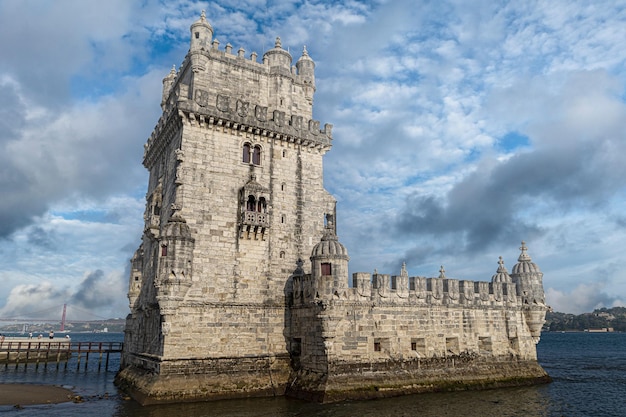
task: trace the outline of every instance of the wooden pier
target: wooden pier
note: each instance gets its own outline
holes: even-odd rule
[[[108,371],[110,354],[121,354],[123,347],[123,342],[74,342],[69,339],[48,339],[8,338],[0,342],[0,364],[4,363],[5,369],[12,365],[16,369],[21,365],[26,367],[30,364],[34,364],[36,370],[40,365],[47,369],[49,363],[56,364],[57,371],[62,366],[67,370],[70,358],[76,358],[75,370],[87,369],[90,360],[98,360],[98,371],[100,371],[104,362],[104,370]]]

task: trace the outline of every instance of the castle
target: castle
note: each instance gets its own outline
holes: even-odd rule
[[[190,49],[179,70],[174,69],[163,79],[162,114],[145,148],[143,164],[150,172],[142,241],[131,262],[128,315],[122,364],[115,381],[142,404],[257,396],[289,395],[319,401],[369,398],[427,391],[506,386],[546,382],[549,377],[537,362],[536,347],[547,309],[540,270],[532,261],[523,242],[518,262],[509,274],[502,261],[490,282],[449,279],[442,268],[439,278],[409,277],[404,266],[398,275],[355,273],[350,284],[348,274],[349,254],[336,235],[336,201],[323,187],[323,157],[332,147],[332,126],[311,118],[315,88],[315,65],[305,48],[293,67],[291,54],[281,46],[280,37],[259,63],[256,52],[246,57],[243,48],[234,53],[229,43],[222,50],[204,13],[191,26]]]

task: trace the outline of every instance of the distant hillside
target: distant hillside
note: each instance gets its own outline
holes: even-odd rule
[[[626,331],[626,307],[616,307],[608,309],[606,308],[597,309],[590,313],[585,313],[578,315],[555,312],[548,312],[546,316],[546,322],[544,325],[544,331],[583,331],[607,328],[611,328],[615,331]]]
[[[123,332],[125,325],[125,319],[109,319],[107,320],[101,320],[76,323],[67,322],[65,328],[66,331],[75,333],[90,332],[98,333],[99,332]],[[24,324],[20,323],[11,324],[7,324],[0,326],[0,332],[9,333],[27,333],[31,332],[34,334],[46,334],[51,330],[58,332],[60,331],[60,322],[48,323]]]

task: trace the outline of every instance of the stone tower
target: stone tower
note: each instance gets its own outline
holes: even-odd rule
[[[331,147],[331,124],[323,127],[313,117],[312,107],[315,88],[315,65],[305,49],[294,67],[290,53],[282,48],[280,37],[259,63],[255,52],[246,57],[242,47],[234,54],[229,43],[222,50],[204,13],[192,25],[189,51],[178,71],[174,68],[163,80],[162,115],[145,147],[143,163],[150,173],[146,198],[145,227],[140,246],[132,259],[129,291],[130,311],[127,322],[122,368],[116,380],[144,403],[282,393],[286,384],[290,366],[286,302],[289,290],[288,279],[301,259],[309,260],[312,250],[335,220],[335,200],[323,187],[323,156]],[[311,272],[310,262],[300,263],[302,273]]]

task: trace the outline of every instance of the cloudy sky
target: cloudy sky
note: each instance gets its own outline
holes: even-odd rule
[[[398,273],[403,261],[411,275],[436,276],[442,264],[448,277],[489,281],[502,255],[509,270],[518,259],[520,242],[526,240],[532,259],[542,268],[548,303],[557,311],[576,313],[626,304],[626,161],[626,2],[621,0],[592,2],[571,0],[525,1],[318,1],[258,0],[192,1],[0,0],[0,289],[0,318],[28,313],[47,317],[59,315],[67,302],[70,315],[92,318],[124,317],[129,310],[126,295],[129,260],[141,239],[147,175],[142,165],[143,146],[160,114],[161,81],[173,64],[180,65],[188,48],[189,26],[204,8],[220,44],[262,53],[273,46],[276,35],[297,60],[304,44],[316,63],[315,118],[334,125],[334,147],[325,159],[325,187],[337,198],[339,237],[349,250],[351,271]]]

